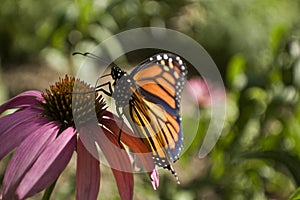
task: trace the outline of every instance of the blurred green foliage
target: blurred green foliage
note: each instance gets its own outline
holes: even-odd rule
[[[241,1],[237,0],[225,1],[175,0],[157,1],[135,0],[130,1],[112,0],[41,1],[25,0],[2,0],[0,7],[0,56],[3,69],[2,76],[8,70],[14,70],[13,65],[45,61],[52,63],[61,58],[69,61],[72,51],[86,51],[108,37],[125,30],[138,27],[149,26],[165,27],[183,32],[199,42],[209,53],[221,71],[227,92],[227,117],[223,133],[213,151],[203,160],[197,159],[198,151],[209,122],[209,108],[201,108],[201,116],[197,138],[176,165],[177,171],[182,180],[179,186],[167,172],[161,172],[160,186],[158,191],[153,191],[149,182],[144,176],[136,176],[135,199],[278,199],[287,199],[296,191],[290,199],[298,199],[300,183],[300,123],[300,102],[299,98],[300,78],[300,2],[292,0],[281,1],[273,0],[262,1],[258,0]],[[118,199],[115,186],[107,183],[114,179],[101,180],[106,190],[100,190],[102,198]],[[64,188],[55,188],[54,199],[62,199],[74,192],[74,185],[70,185],[63,193]],[[187,127],[196,121],[183,115],[184,125]],[[70,181],[74,181],[74,175],[69,175]],[[135,61],[140,61],[137,55]]]

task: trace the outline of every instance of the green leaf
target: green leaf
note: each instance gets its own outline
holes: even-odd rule
[[[228,66],[227,81],[230,86],[236,89],[241,90],[246,85],[247,81],[247,79],[244,73],[244,72],[246,65],[246,61],[243,55],[241,54],[235,54],[230,60]]]
[[[248,158],[268,159],[272,160],[283,165],[289,170],[293,177],[298,187],[300,186],[300,161],[299,157],[288,152],[276,150],[273,150],[269,151],[253,152],[244,154],[243,157]]]
[[[300,198],[300,188],[299,188],[290,196],[289,200],[299,200]]]

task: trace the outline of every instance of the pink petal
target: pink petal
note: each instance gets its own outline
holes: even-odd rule
[[[24,199],[35,194],[36,193],[41,191],[52,184],[57,178],[67,165],[73,153],[76,143],[76,131],[71,127],[62,132],[51,144],[47,146],[33,165],[28,171],[20,183],[16,193],[17,193],[19,199]]]
[[[109,132],[105,129],[100,128],[99,126],[92,125],[88,128],[82,128],[80,131],[80,137],[82,140],[84,145],[86,145],[85,141],[88,141],[88,145],[92,144],[90,141],[92,140],[97,142],[101,149],[108,162],[112,168],[113,174],[116,180],[121,199],[125,200],[129,200],[133,198],[133,174],[128,171],[132,171],[131,164],[127,153],[124,149],[124,147],[120,146],[116,138]]]
[[[54,124],[48,124],[41,127],[34,132],[23,141],[14,154],[8,165],[3,182],[3,188],[2,193],[4,199],[12,199],[15,194],[14,193],[21,179],[28,169],[29,169],[46,146],[54,140],[58,131],[58,127]]]
[[[154,189],[157,189],[159,184],[158,172],[154,162],[152,158],[152,153],[150,153],[148,149],[142,141],[137,137],[133,136],[133,132],[132,134],[130,130],[126,125],[127,124],[123,124],[123,126],[121,136],[121,141],[124,143],[138,156],[142,163],[145,169],[148,173],[150,179]],[[106,127],[114,133],[119,133],[119,132],[121,125],[121,120],[115,115],[108,111],[105,111],[104,117],[105,115],[106,117],[107,118],[102,118],[101,121]]]
[[[121,199],[124,200],[129,200],[133,199],[133,186],[134,188],[133,174],[128,172],[131,167],[131,163],[128,156],[126,152],[122,146],[119,146],[119,144],[116,138],[110,133],[104,129],[103,129],[105,134],[110,140],[110,142],[102,139],[105,136],[98,136],[98,140],[97,141],[107,160],[109,164],[115,166],[120,166],[116,168],[116,169],[112,168],[112,171],[116,180]],[[117,169],[123,169],[125,169],[121,171]]]
[[[125,124],[123,124],[121,136],[121,141],[129,147],[140,159],[146,171],[151,172],[155,169],[155,164],[152,158],[152,154],[145,145],[140,138],[133,136],[133,132],[132,134],[130,130]],[[102,118],[101,121],[106,127],[114,133],[116,134],[117,132],[117,138],[120,131],[121,124],[121,120],[117,120],[120,119],[115,115],[107,111],[106,110],[105,116],[107,116],[110,118]]]
[[[120,171],[113,168],[111,168],[116,181],[119,193],[122,200],[132,200],[133,198],[133,191],[134,187],[133,174],[131,173]]]
[[[81,140],[79,139],[77,143],[77,161],[76,182],[76,200],[91,200],[95,199],[96,200],[98,195],[100,183],[100,170],[99,161],[92,156],[85,148]]]
[[[39,130],[43,126],[48,123],[49,119],[48,119],[44,117],[43,118],[39,118],[26,121],[22,122],[24,123],[19,124],[11,130],[1,136],[0,145],[1,146],[0,151],[0,160],[16,147],[19,146],[22,141],[30,135],[35,132]]]
[[[41,110],[36,109],[34,108],[30,108],[30,107],[18,111],[8,115],[4,116],[0,118],[0,137],[6,133],[10,131],[10,129],[12,129],[23,122],[35,117],[41,114]]]
[[[159,176],[158,171],[156,166],[155,169],[151,172],[149,172],[150,177],[153,188],[155,191],[158,187],[159,185]]]
[[[6,110],[8,109],[25,107],[30,106],[39,102],[43,99],[41,94],[42,94],[41,92],[32,90],[31,91],[27,91],[18,95],[7,101],[7,102],[0,106],[0,114]]]

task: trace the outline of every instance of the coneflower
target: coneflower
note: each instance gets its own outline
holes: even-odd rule
[[[38,91],[31,90],[20,94],[0,106],[0,114],[9,109],[16,109],[13,113],[0,117],[0,160],[14,150],[14,153],[8,164],[3,180],[0,200],[24,199],[53,186],[58,178],[69,162],[74,151],[77,153],[76,186],[76,200],[97,199],[100,183],[100,159],[98,159],[98,146],[100,148],[112,168],[121,199],[133,199],[133,178],[132,165],[129,155],[125,150],[123,143],[133,152],[139,156],[151,179],[154,189],[158,188],[158,173],[150,155],[144,154],[148,150],[139,138],[134,137],[126,125],[120,126],[121,120],[106,109],[106,105],[102,96],[94,92],[91,86],[79,80],[65,76],[43,93]]]

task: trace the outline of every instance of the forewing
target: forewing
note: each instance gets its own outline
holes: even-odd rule
[[[181,99],[181,94],[184,87],[186,81],[187,69],[181,58],[173,54],[159,54],[154,56],[143,62],[134,69],[131,74],[139,94],[145,99],[155,104],[161,105],[166,111],[175,116],[179,116],[180,103]]]

